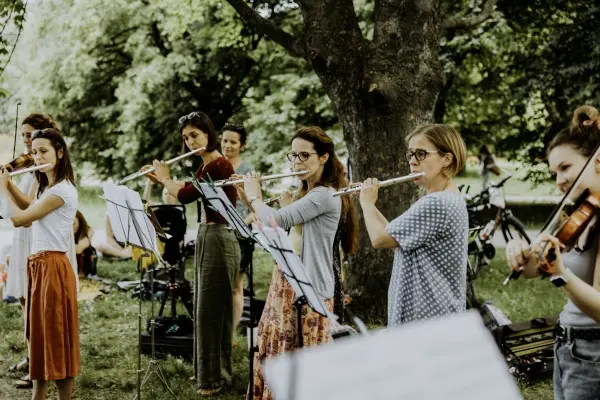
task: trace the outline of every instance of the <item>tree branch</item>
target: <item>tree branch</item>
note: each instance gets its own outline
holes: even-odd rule
[[[160,52],[163,57],[167,57],[171,53],[171,49],[167,46],[166,42],[161,33],[156,21],[151,24],[151,34],[154,44],[158,48]]]
[[[21,23],[19,27],[18,33],[15,42],[7,60],[5,64],[0,71],[0,78],[3,73],[10,62],[13,54],[15,50],[21,33],[23,28],[24,23]],[[25,2],[23,13],[23,15],[25,15],[27,4],[27,2]]]
[[[243,0],[226,0],[236,11],[245,22],[249,26],[264,34],[277,43],[293,55],[304,58],[306,57],[306,52],[299,38],[282,30],[270,21],[262,17]]]
[[[490,17],[496,6],[497,0],[486,0],[483,6],[482,12],[479,14],[467,17],[463,17],[456,15],[447,18],[443,25],[444,29],[469,29],[474,27],[486,21]]]

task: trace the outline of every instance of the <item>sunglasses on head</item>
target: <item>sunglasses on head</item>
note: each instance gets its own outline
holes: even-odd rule
[[[199,118],[201,117],[200,113],[196,112],[192,112],[192,113],[186,115],[179,118],[178,122],[180,123],[178,124],[182,124],[189,120],[193,120],[195,118]]]
[[[37,138],[49,138],[54,131],[52,128],[47,128],[45,129],[33,131],[31,135],[31,139],[33,140]]]

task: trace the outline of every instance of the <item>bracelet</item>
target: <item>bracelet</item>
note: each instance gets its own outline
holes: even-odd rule
[[[250,204],[254,201],[258,199],[258,196],[248,196],[248,200]]]

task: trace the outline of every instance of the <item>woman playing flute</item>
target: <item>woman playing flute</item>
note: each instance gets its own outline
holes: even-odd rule
[[[408,149],[406,156],[412,173],[424,172],[425,176],[414,179],[415,183],[426,190],[427,194],[421,198],[404,213],[389,223],[375,206],[378,192],[378,182],[374,179],[368,179],[364,182],[360,195],[360,202],[369,236],[374,248],[395,248],[395,255],[388,295],[388,326],[397,326],[411,321],[427,319],[466,310],[466,279],[468,232],[468,217],[466,205],[460,192],[451,179],[465,166],[466,150],[462,137],[452,128],[446,125],[430,124],[419,127],[407,136]]]
[[[198,394],[205,396],[214,396],[231,385],[232,373],[231,357],[233,324],[233,310],[232,299],[233,289],[240,265],[240,249],[234,232],[228,228],[226,221],[222,216],[198,200],[198,217],[200,223],[197,236],[195,260],[196,277],[194,290],[195,298],[194,318],[195,350],[194,363]],[[203,161],[196,173],[197,180],[202,180],[209,177],[213,180],[228,179],[234,172],[232,165],[217,149],[219,142],[212,122],[207,115],[201,112],[193,112],[179,119],[180,129],[184,150],[188,151],[203,148],[197,152]],[[148,174],[149,178],[161,184],[184,205],[200,199],[200,194],[192,184],[172,181],[166,162],[153,161],[154,173]],[[231,202],[235,207],[237,195],[234,186],[222,188]]]

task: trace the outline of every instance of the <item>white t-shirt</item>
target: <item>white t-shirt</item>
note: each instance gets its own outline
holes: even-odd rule
[[[77,209],[78,201],[78,194],[74,185],[64,179],[63,181],[45,190],[37,201],[41,201],[46,197],[52,195],[57,196],[64,200],[64,205],[53,211],[39,220],[33,222],[32,227],[33,236],[31,253],[35,254],[41,251],[57,251],[69,253],[73,247],[69,243],[74,242],[73,225]]]

